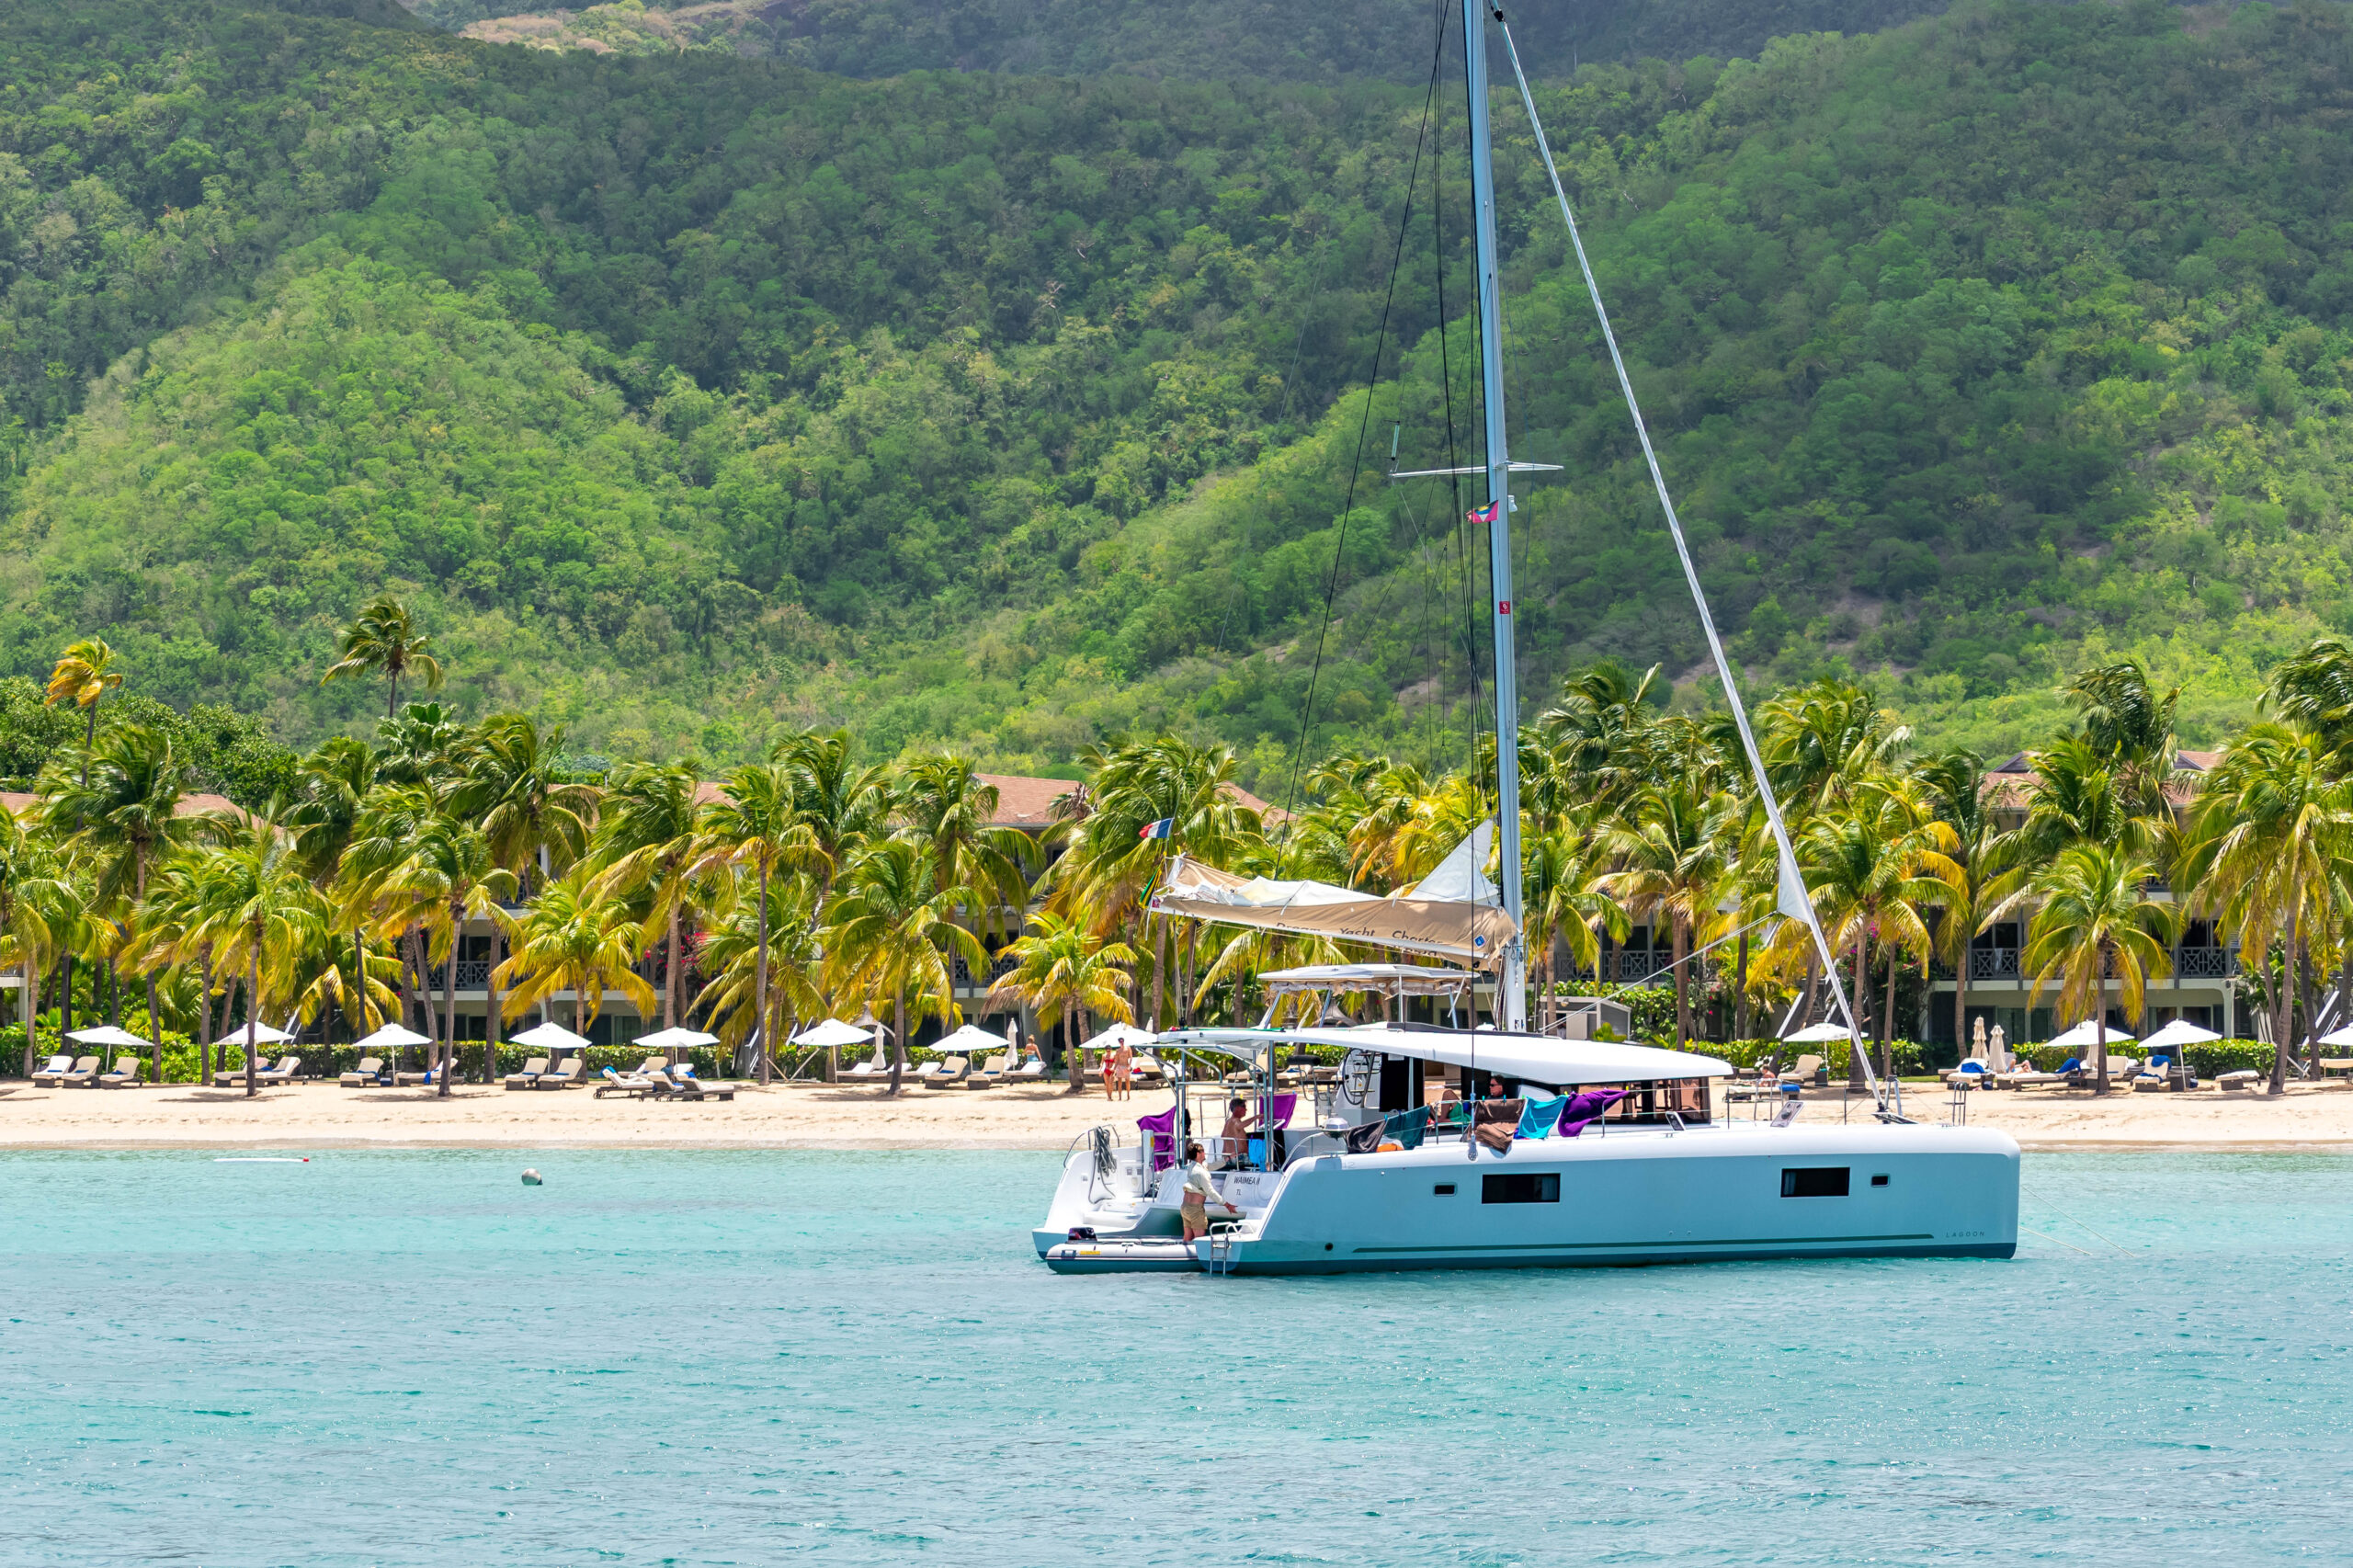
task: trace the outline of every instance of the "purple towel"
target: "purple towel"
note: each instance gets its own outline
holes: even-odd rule
[[[1568,1098],[1563,1107],[1556,1128],[1558,1136],[1575,1138],[1587,1126],[1601,1117],[1611,1105],[1626,1096],[1626,1091],[1617,1090],[1582,1091]]]
[[[1278,1128],[1288,1127],[1294,1112],[1299,1096],[1295,1094],[1279,1094],[1273,1096],[1271,1110],[1271,1124]]]
[[[1175,1162],[1174,1131],[1176,1110],[1174,1107],[1165,1111],[1138,1119],[1137,1124],[1147,1147],[1150,1170],[1154,1174],[1170,1167]]]

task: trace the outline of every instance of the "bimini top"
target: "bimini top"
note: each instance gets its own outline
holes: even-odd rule
[[[1727,1062],[1711,1056],[1632,1044],[1568,1040],[1531,1034],[1441,1029],[1424,1025],[1384,1024],[1355,1028],[1214,1028],[1164,1032],[1161,1042],[1251,1057],[1294,1044],[1340,1047],[1472,1068],[1513,1079],[1554,1086],[1724,1077],[1735,1071]]]

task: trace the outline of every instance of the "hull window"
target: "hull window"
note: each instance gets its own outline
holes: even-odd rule
[[[1844,1197],[1849,1195],[1849,1167],[1813,1167],[1809,1168],[1785,1168],[1781,1173],[1781,1195],[1785,1198]]]
[[[1456,1185],[1452,1183],[1434,1184],[1433,1192],[1435,1196],[1453,1196],[1456,1191]]]
[[[1526,1203],[1557,1203],[1559,1199],[1559,1176],[1557,1173],[1514,1173],[1483,1176],[1482,1187],[1483,1202],[1488,1204]]]

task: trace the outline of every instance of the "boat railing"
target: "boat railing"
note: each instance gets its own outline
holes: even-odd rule
[[[1098,1124],[1074,1136],[1066,1149],[1063,1164],[1066,1168],[1071,1156],[1086,1146],[1089,1153],[1088,1201],[1098,1201],[1104,1196],[1117,1196],[1116,1183],[1122,1150],[1120,1130],[1114,1124]]]

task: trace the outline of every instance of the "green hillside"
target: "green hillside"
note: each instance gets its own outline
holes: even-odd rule
[[[1423,0],[1347,0],[1306,8],[1263,0],[622,0],[556,9],[545,0],[403,0],[416,16],[435,26],[536,44],[654,55],[699,49],[779,58],[828,73],[871,78],[930,70],[1210,79],[1256,78],[1329,83],[1347,76],[1417,84],[1427,72],[1434,13]],[[1756,54],[1769,40],[1803,31],[1870,32],[1943,10],[1949,0],[1536,0],[1508,8],[1531,68],[1551,74],[1588,62]],[[506,18],[529,18],[506,27],[482,27]]]
[[[870,83],[706,51],[636,58],[479,45],[353,6],[66,2],[0,15],[0,409],[11,479],[0,536],[0,673],[35,673],[72,634],[108,635],[153,696],[265,711],[295,741],[365,720],[366,691],[317,686],[334,624],[386,583],[414,596],[456,670],[453,701],[531,708],[611,751],[741,755],[781,725],[841,718],[882,750],[938,739],[1011,767],[1059,768],[1108,731],[1168,722],[1240,744],[1257,782],[1295,742],[1328,586],[1336,616],[1316,677],[1317,741],[1459,756],[1474,705],[1465,540],[1443,491],[1383,483],[1390,437],[1415,464],[1477,449],[1458,100],[1447,111],[1438,244],[1427,147],[1372,416],[1361,405],[1423,108],[1419,89],[917,74]],[[1586,66],[1540,95],[1722,618],[1761,682],[1851,667],[1930,733],[1995,747],[2042,731],[2059,674],[2096,652],[2129,649],[2189,686],[2186,739],[2243,708],[2263,667],[2321,628],[2353,625],[2338,472],[2353,372],[2348,17],[2338,5],[2213,13],[2129,6],[1971,6],[1874,37],[1785,39],[1753,62]],[[1699,636],[1515,107],[1500,103],[1515,454],[1567,465],[1519,514],[1524,687],[1605,653],[1693,673]],[[1371,432],[1344,542],[1338,520],[1359,428]]]

